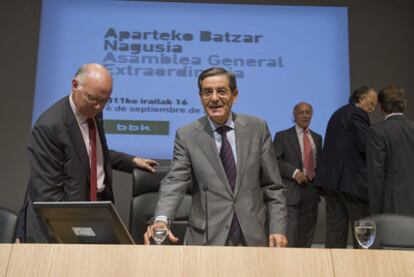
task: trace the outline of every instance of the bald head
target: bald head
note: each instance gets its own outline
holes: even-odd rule
[[[85,80],[86,78],[103,79],[107,79],[111,81],[112,83],[112,77],[107,69],[103,66],[99,64],[95,63],[91,63],[89,64],[85,64],[80,67],[77,71],[74,77],[81,85]]]
[[[110,97],[112,92],[112,77],[107,69],[101,65],[93,63],[94,64],[84,64],[78,69],[72,81],[72,91],[74,103],[81,114],[89,118],[93,118],[102,111]]]

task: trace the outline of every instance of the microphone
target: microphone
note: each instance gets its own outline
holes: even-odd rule
[[[208,225],[208,210],[207,193],[208,189],[207,188],[205,185],[203,185],[204,197],[205,218],[205,232],[204,245],[209,245],[209,239],[208,230],[209,232]]]

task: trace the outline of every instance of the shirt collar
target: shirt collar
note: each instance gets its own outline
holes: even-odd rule
[[[69,100],[70,106],[72,110],[79,125],[80,125],[86,122],[87,118],[88,117],[83,116],[79,111],[76,106],[73,100],[73,91],[69,96]]]
[[[214,122],[207,116],[208,120],[213,131],[216,131],[217,129],[218,128],[225,125],[225,126],[229,126],[230,128],[235,129],[235,125],[233,119],[232,113],[230,113],[229,117],[226,122],[222,125],[220,125]]]
[[[394,116],[398,116],[396,115],[402,116],[405,114],[398,112],[394,112],[396,113],[391,113],[385,116],[384,120],[386,120],[391,117]]]
[[[304,129],[296,124],[295,125],[295,129],[297,133],[303,133],[304,131]],[[310,128],[309,127],[307,128],[310,133]]]

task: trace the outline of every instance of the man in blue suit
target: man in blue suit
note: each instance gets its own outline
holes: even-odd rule
[[[324,144],[318,169],[318,176],[316,182],[318,186],[322,187],[326,202],[326,239],[325,246],[328,248],[345,248],[347,244],[348,231],[349,221],[353,227],[354,221],[363,217],[369,215],[368,206],[367,175],[366,152],[366,147],[367,131],[370,125],[368,113],[375,110],[377,103],[377,94],[373,89],[366,87],[361,87],[353,92],[350,98],[350,103],[338,109],[331,117],[328,124],[325,136]],[[358,246],[354,237],[354,247]]]

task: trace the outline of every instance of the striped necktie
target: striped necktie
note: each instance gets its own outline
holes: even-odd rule
[[[230,144],[227,138],[227,132],[233,129],[228,126],[220,126],[216,131],[221,135],[222,139],[222,143],[220,152],[220,156],[228,181],[233,192],[235,187],[236,182],[237,170],[235,161],[232,149]],[[235,245],[240,245],[242,238],[242,233],[241,229],[236,213],[234,213],[231,224],[229,234],[229,240]]]

